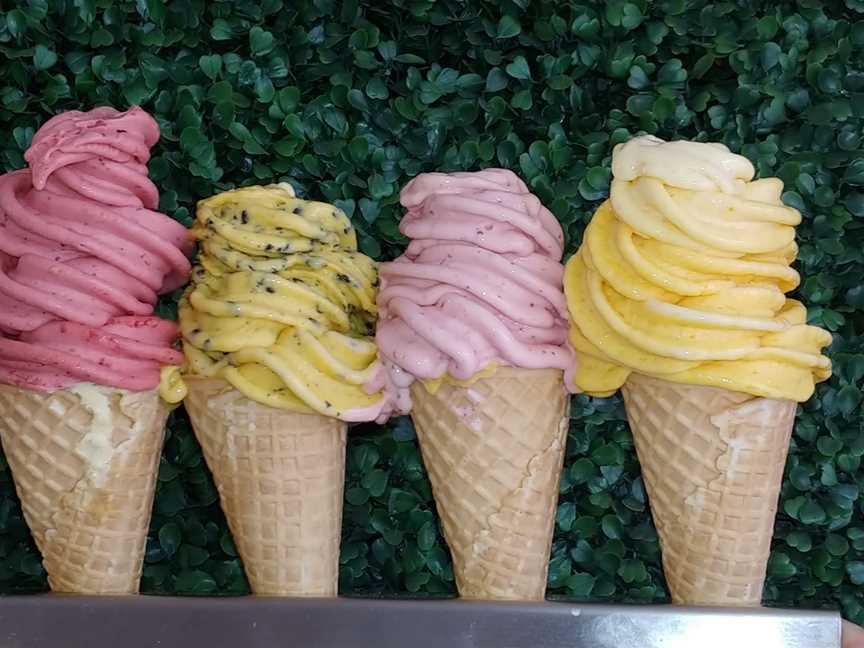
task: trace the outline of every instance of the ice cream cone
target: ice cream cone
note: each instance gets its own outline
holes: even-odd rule
[[[545,593],[550,552],[568,425],[569,398],[565,392],[562,371],[500,368],[493,374],[465,387],[445,383],[432,395],[420,381],[412,385],[413,418],[446,539],[451,551],[458,590],[463,598],[486,599],[542,600]]]
[[[254,594],[266,595],[331,597],[337,595],[345,464],[346,424],[336,419],[315,414],[305,414],[269,407],[246,397],[224,380],[186,377],[189,391],[185,404],[219,491],[222,505]]]
[[[48,394],[0,384],[0,436],[26,519],[41,552],[50,585],[53,591],[86,594],[133,594],[138,592],[167,412],[157,390],[133,392],[88,384],[82,384]]]
[[[717,388],[677,384],[632,373],[622,390],[662,551],[664,570],[674,604],[693,605],[756,606],[760,605],[782,477],[796,411],[795,401],[766,399]]]

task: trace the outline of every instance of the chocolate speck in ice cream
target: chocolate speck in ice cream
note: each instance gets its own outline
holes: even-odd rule
[[[29,167],[0,176],[0,383],[40,391],[53,391],[84,382],[137,391],[157,388],[163,381],[163,369],[183,363],[183,356],[174,346],[178,333],[176,324],[152,315],[159,294],[174,290],[187,282],[191,241],[184,226],[158,211],[158,191],[146,172],[151,148],[159,138],[159,127],[150,115],[138,107],[122,112],[104,106],[87,112],[71,111],[54,116],[38,131],[24,157]],[[163,388],[163,396],[175,399]]]

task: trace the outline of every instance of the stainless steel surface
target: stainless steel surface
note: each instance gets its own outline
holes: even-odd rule
[[[840,648],[840,617],[836,613],[799,610],[740,610],[677,608],[664,606],[615,606],[556,603],[531,604],[448,601],[389,601],[362,599],[317,600],[263,598],[91,597],[45,595],[0,598],[0,648],[115,648],[229,647],[236,648],[302,647],[307,648],[803,648]]]

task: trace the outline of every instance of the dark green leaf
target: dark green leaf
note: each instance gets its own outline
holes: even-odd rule
[[[417,534],[417,539],[418,547],[423,551],[428,551],[434,546],[437,536],[434,526],[431,522],[426,522]]]
[[[531,71],[526,60],[523,56],[520,55],[515,57],[513,61],[506,66],[506,73],[513,77],[520,80],[531,80]]]
[[[182,536],[180,529],[177,524],[172,522],[165,525],[160,529],[158,534],[160,546],[166,555],[170,557],[175,553],[181,544]]]
[[[505,15],[499,20],[497,28],[497,37],[501,39],[511,38],[517,35],[521,32],[521,25],[517,19],[509,15]]]
[[[405,513],[415,507],[420,501],[416,494],[403,490],[393,488],[390,493],[389,504],[389,510],[391,514]]]
[[[568,577],[566,581],[568,592],[577,598],[586,599],[590,596],[595,585],[596,579],[592,574],[577,572]]]
[[[506,74],[499,68],[495,67],[490,70],[486,78],[486,84],[485,88],[487,92],[497,92],[507,87],[508,81]]]
[[[202,55],[199,59],[199,65],[204,73],[211,79],[214,80],[218,78],[222,67],[222,57],[218,54],[214,54],[212,55]]]
[[[827,517],[824,508],[816,502],[812,500],[808,500],[798,512],[797,518],[806,525],[819,524],[823,523]]]
[[[371,471],[364,476],[362,482],[363,487],[374,497],[379,497],[385,492],[389,475],[386,471],[378,469]]]
[[[261,56],[272,51],[275,45],[275,39],[272,33],[263,29],[259,26],[255,26],[250,30],[249,35],[250,50],[254,56]]]
[[[111,32],[103,28],[99,28],[92,33],[90,40],[90,45],[95,48],[103,47],[112,45],[114,42],[114,37]]]
[[[56,63],[58,58],[56,53],[52,50],[40,44],[35,46],[33,57],[33,61],[34,65],[37,70],[46,70],[52,67]]]
[[[623,560],[618,570],[618,574],[625,583],[644,582],[648,577],[648,573],[643,562],[636,559]]]
[[[182,571],[177,577],[175,587],[178,593],[193,594],[209,594],[214,592],[219,588],[212,576],[205,572],[200,570]]]
[[[601,521],[601,529],[606,536],[611,539],[618,539],[622,537],[623,533],[623,526],[619,518],[613,515],[605,515]]]
[[[576,517],[576,508],[574,504],[570,502],[565,502],[558,507],[557,514],[557,523],[559,528],[563,531],[569,531],[571,528]]]
[[[846,564],[846,570],[852,583],[859,586],[864,585],[864,562],[860,561],[851,561]]]

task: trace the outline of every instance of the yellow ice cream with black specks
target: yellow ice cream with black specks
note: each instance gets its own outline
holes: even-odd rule
[[[192,282],[180,302],[179,317],[189,374],[223,378],[252,400],[274,407],[307,413],[317,413],[349,421],[375,420],[384,406],[382,393],[370,394],[363,388],[375,376],[377,349],[373,337],[376,314],[377,268],[375,262],[357,250],[356,234],[346,215],[332,204],[298,199],[289,184],[249,187],[225,192],[199,202],[193,235],[200,243],[198,264],[192,274]]]
[[[831,362],[821,351],[833,340],[827,331],[806,324],[806,307],[784,294],[799,286],[799,275],[790,265],[796,259],[795,227],[802,219],[798,211],[781,203],[782,182],[775,178],[754,180],[755,169],[746,158],[732,153],[722,144],[666,142],[650,136],[635,138],[615,148],[610,197],[593,216],[577,254],[570,259],[565,269],[565,290],[572,319],[570,340],[579,357],[575,381],[579,389],[595,395],[609,395],[623,385],[631,371],[675,382],[713,386],[769,398],[805,401],[812,395],[816,383],[831,376]]]

